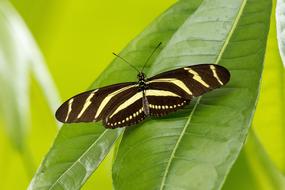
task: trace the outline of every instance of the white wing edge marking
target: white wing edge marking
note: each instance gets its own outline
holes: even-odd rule
[[[120,124],[124,124],[126,121],[126,124],[129,120],[130,121],[136,117],[141,113],[143,112],[143,108],[140,109],[127,117],[121,121],[116,122],[112,123],[109,122],[106,124],[112,127],[116,127],[117,123],[119,126]]]

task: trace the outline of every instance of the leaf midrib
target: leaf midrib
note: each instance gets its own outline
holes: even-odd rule
[[[200,96],[194,106],[193,109],[189,115],[189,117],[183,129],[181,134],[178,139],[175,145],[167,164],[162,180],[160,188],[160,190],[163,190],[165,185],[165,183],[172,161],[175,156],[176,151],[183,137],[186,130],[190,123],[195,111],[199,104],[202,97],[203,96]],[[218,55],[214,64],[218,64],[219,63],[232,36],[236,28],[242,14],[245,6],[247,2],[247,0],[243,0],[242,4],[238,12],[235,20],[229,33],[226,38],[224,43],[219,54]]]

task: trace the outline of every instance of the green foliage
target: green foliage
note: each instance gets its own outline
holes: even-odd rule
[[[121,55],[138,66],[142,64],[150,50],[160,41],[167,45],[153,59],[146,73],[150,75],[169,69],[188,65],[207,62],[221,64],[227,66],[232,74],[232,79],[228,87],[209,94],[197,99],[189,108],[181,112],[162,119],[148,121],[140,126],[128,128],[122,139],[114,165],[113,176],[115,188],[120,189],[134,188],[139,189],[157,188],[161,189],[175,187],[186,188],[217,188],[221,186],[241,147],[251,120],[258,92],[266,41],[267,30],[269,25],[270,1],[263,1],[257,6],[257,2],[237,1],[228,2],[228,7],[219,7],[224,1],[208,1],[191,4],[187,1],[180,1],[151,25],[124,50]],[[105,130],[97,126],[98,132],[94,131],[94,125],[85,125],[81,124],[63,127],[52,148],[31,184],[30,189],[48,188],[73,189],[78,189],[97,167],[121,132],[117,130]],[[118,66],[116,59],[92,86],[92,88],[128,80],[135,79],[135,73],[127,69],[125,65]],[[101,140],[102,134],[107,142],[103,148],[96,141]],[[70,149],[71,144],[76,144],[77,148],[65,152],[61,151]],[[93,155],[99,152],[102,153],[96,160]],[[207,120],[201,119],[203,115],[207,115]],[[124,180],[131,176],[133,180]],[[242,74],[243,78],[237,77]],[[207,184],[204,178],[208,179]],[[186,145],[191,143],[191,147]]]
[[[232,76],[230,83],[225,87],[214,91],[194,100],[191,105],[183,110],[160,119],[150,119],[142,124],[125,129],[105,130],[100,123],[63,125],[52,146],[30,184],[29,189],[79,189],[85,183],[84,189],[111,189],[113,175],[113,189],[214,189],[246,189],[272,190],[284,188],[284,177],[280,171],[284,171],[284,80],[284,70],[278,53],[275,24],[275,14],[271,14],[271,24],[260,96],[253,123],[254,129],[239,154],[251,123],[259,90],[267,32],[269,26],[270,0],[183,0],[178,2],[160,16],[137,37],[122,51],[121,55],[139,67],[159,41],[163,41],[163,46],[154,56],[146,70],[148,76],[167,70],[183,66],[201,63],[215,63],[223,65],[230,69]],[[130,1],[126,0],[110,2],[106,1],[46,0],[12,0],[27,23],[44,53],[55,80],[65,99],[77,93],[106,67],[105,63],[113,58],[110,52],[119,49],[173,1]],[[22,112],[17,112],[16,93],[22,92],[1,89],[13,89],[18,80],[9,80],[1,63],[21,64],[10,60],[24,53],[35,63],[24,64],[26,59],[20,59],[23,71],[34,71],[36,80],[44,87],[46,96],[53,100],[55,96],[48,93],[51,86],[44,84],[46,80],[50,84],[50,80],[42,76],[34,67],[38,65],[44,70],[43,64],[33,64],[44,61],[30,34],[16,33],[31,39],[25,51],[19,51],[17,40],[8,29],[0,13],[0,82],[1,87],[0,98],[1,108],[12,106],[8,115],[13,122],[22,120],[21,124],[7,125],[0,120],[0,125],[16,133],[10,133],[10,140],[20,151],[26,142],[32,149],[32,154],[26,151],[22,155],[27,170],[33,170],[27,165],[35,159],[38,164],[49,147],[54,134],[52,115],[38,93],[38,87],[32,82],[31,94],[25,93],[17,97],[28,105],[21,108]],[[0,158],[0,189],[23,189],[30,179],[22,173],[22,164],[7,142],[5,133],[0,133],[0,154],[5,156]],[[136,72],[119,60],[114,60],[89,88],[95,88],[114,83],[136,80]],[[25,74],[20,88],[28,92],[29,75]],[[32,110],[33,117],[31,134],[27,133],[29,124],[27,117]],[[18,20],[22,20],[9,4],[8,7]],[[49,101],[49,107],[55,108],[55,102]],[[114,156],[111,147],[117,141]],[[11,76],[18,70],[9,68]],[[28,54],[30,49],[36,50],[34,55]],[[8,83],[1,83],[6,76]],[[28,106],[31,99],[32,108]],[[111,163],[114,169],[111,174]],[[22,28],[26,26],[20,21]]]

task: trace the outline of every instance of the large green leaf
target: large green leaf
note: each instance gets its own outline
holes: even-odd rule
[[[249,128],[255,108],[258,94],[268,31],[271,8],[271,0],[205,0],[192,16],[191,15],[173,36],[170,41],[157,58],[147,74],[151,75],[173,68],[201,63],[215,63],[223,65],[229,69],[232,76],[229,84],[225,87],[207,94],[197,99],[187,108],[179,113],[161,119],[151,120],[140,126],[129,128],[124,133],[113,168],[113,178],[115,189],[119,190],[134,189],[196,189],[220,189],[231,167],[239,154]]]
[[[88,178],[101,162],[109,151],[112,145],[124,129],[110,130],[105,130],[99,122],[95,124],[76,124],[63,126],[58,135],[50,151],[41,165],[31,183],[28,189],[79,189],[85,183]],[[161,41],[166,45],[167,42],[181,25],[196,9],[200,4],[201,0],[192,1],[192,3],[186,0],[179,2],[172,7],[158,18],[122,52],[122,56],[137,66],[141,66],[154,47]],[[136,72],[119,60],[115,60],[100,76],[90,88],[94,88],[110,84],[131,80],[136,80]],[[154,61],[151,59],[150,64]]]

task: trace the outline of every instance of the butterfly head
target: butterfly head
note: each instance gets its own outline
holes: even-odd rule
[[[146,76],[143,72],[139,72],[137,76],[138,80],[141,81],[145,81]]]

